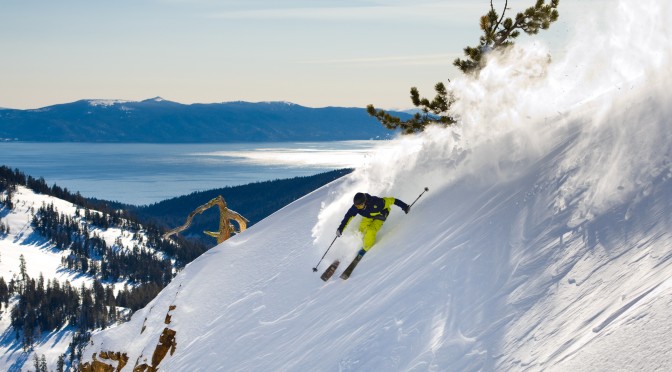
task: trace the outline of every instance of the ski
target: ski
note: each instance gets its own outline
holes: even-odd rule
[[[321,279],[325,282],[329,280],[336,270],[340,263],[340,261],[336,260],[329,266],[321,276]]]
[[[359,253],[346,269],[341,275],[340,278],[344,280],[348,279],[354,269],[361,260],[363,258],[363,254]]]

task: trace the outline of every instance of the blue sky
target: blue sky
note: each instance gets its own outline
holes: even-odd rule
[[[340,0],[287,1],[275,0],[127,0],[109,1],[87,0],[0,0],[0,107],[27,109],[84,99],[115,99],[140,100],[157,96],[182,103],[234,101],[289,101],[311,107],[334,106],[363,107],[370,103],[387,108],[409,108],[408,90],[412,85],[431,96],[433,84],[459,75],[451,63],[467,45],[476,45],[479,37],[478,18],[490,8],[490,0]],[[550,45],[554,54],[560,53],[571,34],[572,23],[594,8],[599,0],[560,0],[560,21],[537,37]],[[534,0],[511,0],[509,15],[533,4]],[[494,0],[494,6],[501,10],[505,1]]]

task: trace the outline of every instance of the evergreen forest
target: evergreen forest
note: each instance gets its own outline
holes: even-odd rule
[[[10,311],[12,332],[26,351],[46,332],[52,332],[70,326],[76,331],[68,355],[61,355],[58,365],[77,359],[82,346],[87,341],[91,330],[105,328],[117,322],[127,320],[133,312],[144,307],[171,281],[177,271],[215,245],[214,239],[201,233],[205,230],[217,230],[220,216],[216,207],[195,218],[193,226],[183,234],[165,240],[161,236],[169,229],[183,224],[187,215],[197,207],[219,195],[224,197],[229,207],[247,218],[250,226],[292,202],[320,187],[349,173],[350,169],[338,170],[311,176],[262,182],[195,193],[146,206],[136,206],[95,199],[89,199],[56,185],[49,186],[44,179],[26,175],[17,169],[0,165],[0,209],[13,209],[12,195],[18,186],[25,186],[37,193],[51,196],[74,203],[78,207],[74,216],[61,213],[51,204],[41,206],[31,211],[33,230],[52,244],[55,250],[69,253],[62,256],[61,265],[64,269],[92,277],[92,285],[75,287],[69,281],[61,282],[43,277],[33,278],[27,274],[27,263],[22,255],[16,273],[11,279],[0,276],[0,310]],[[133,234],[134,245],[126,247],[120,239],[110,246],[97,232],[117,227]],[[0,236],[10,233],[9,225],[0,219]],[[115,293],[112,283],[126,282],[123,288]],[[41,365],[41,360],[35,360],[35,366]]]

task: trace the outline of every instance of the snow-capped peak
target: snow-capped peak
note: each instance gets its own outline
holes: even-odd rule
[[[168,101],[159,96],[155,96],[157,97],[150,98],[142,101],[143,102],[166,102]]]
[[[89,105],[94,107],[101,106],[107,107],[108,106],[113,106],[117,104],[121,104],[125,103],[132,102],[132,101],[116,99],[97,99],[93,100],[88,100]]]

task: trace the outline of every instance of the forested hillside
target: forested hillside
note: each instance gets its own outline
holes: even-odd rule
[[[0,340],[0,366],[14,366],[10,370],[20,367],[27,355],[44,358],[45,353],[53,355],[50,360],[58,359],[58,370],[62,370],[78,358],[80,348],[92,330],[104,328],[127,319],[132,312],[146,305],[164,287],[170,282],[178,270],[207,250],[205,245],[183,239],[167,240],[161,238],[162,229],[154,225],[146,224],[124,210],[113,209],[102,203],[88,201],[78,194],[56,186],[48,186],[45,181],[2,166],[0,172],[0,310],[0,333],[4,335]]]
[[[44,360],[47,340],[61,339],[60,346],[48,348],[50,354],[59,353],[56,357],[46,357],[62,371],[77,360],[82,346],[88,340],[90,331],[125,321],[135,311],[145,306],[168,284],[179,270],[214,245],[214,239],[202,234],[202,230],[217,230],[219,217],[216,207],[197,218],[192,229],[170,239],[161,238],[166,228],[181,225],[193,209],[219,195],[224,195],[232,209],[240,211],[253,224],[302,196],[352,171],[339,170],[313,176],[271,181],[196,193],[143,207],[130,206],[102,200],[88,199],[56,185],[48,186],[44,179],[27,175],[16,169],[0,166],[0,324],[0,331],[6,335],[0,342],[0,349],[23,351],[4,353],[0,365],[13,365],[32,353],[37,367]]]

